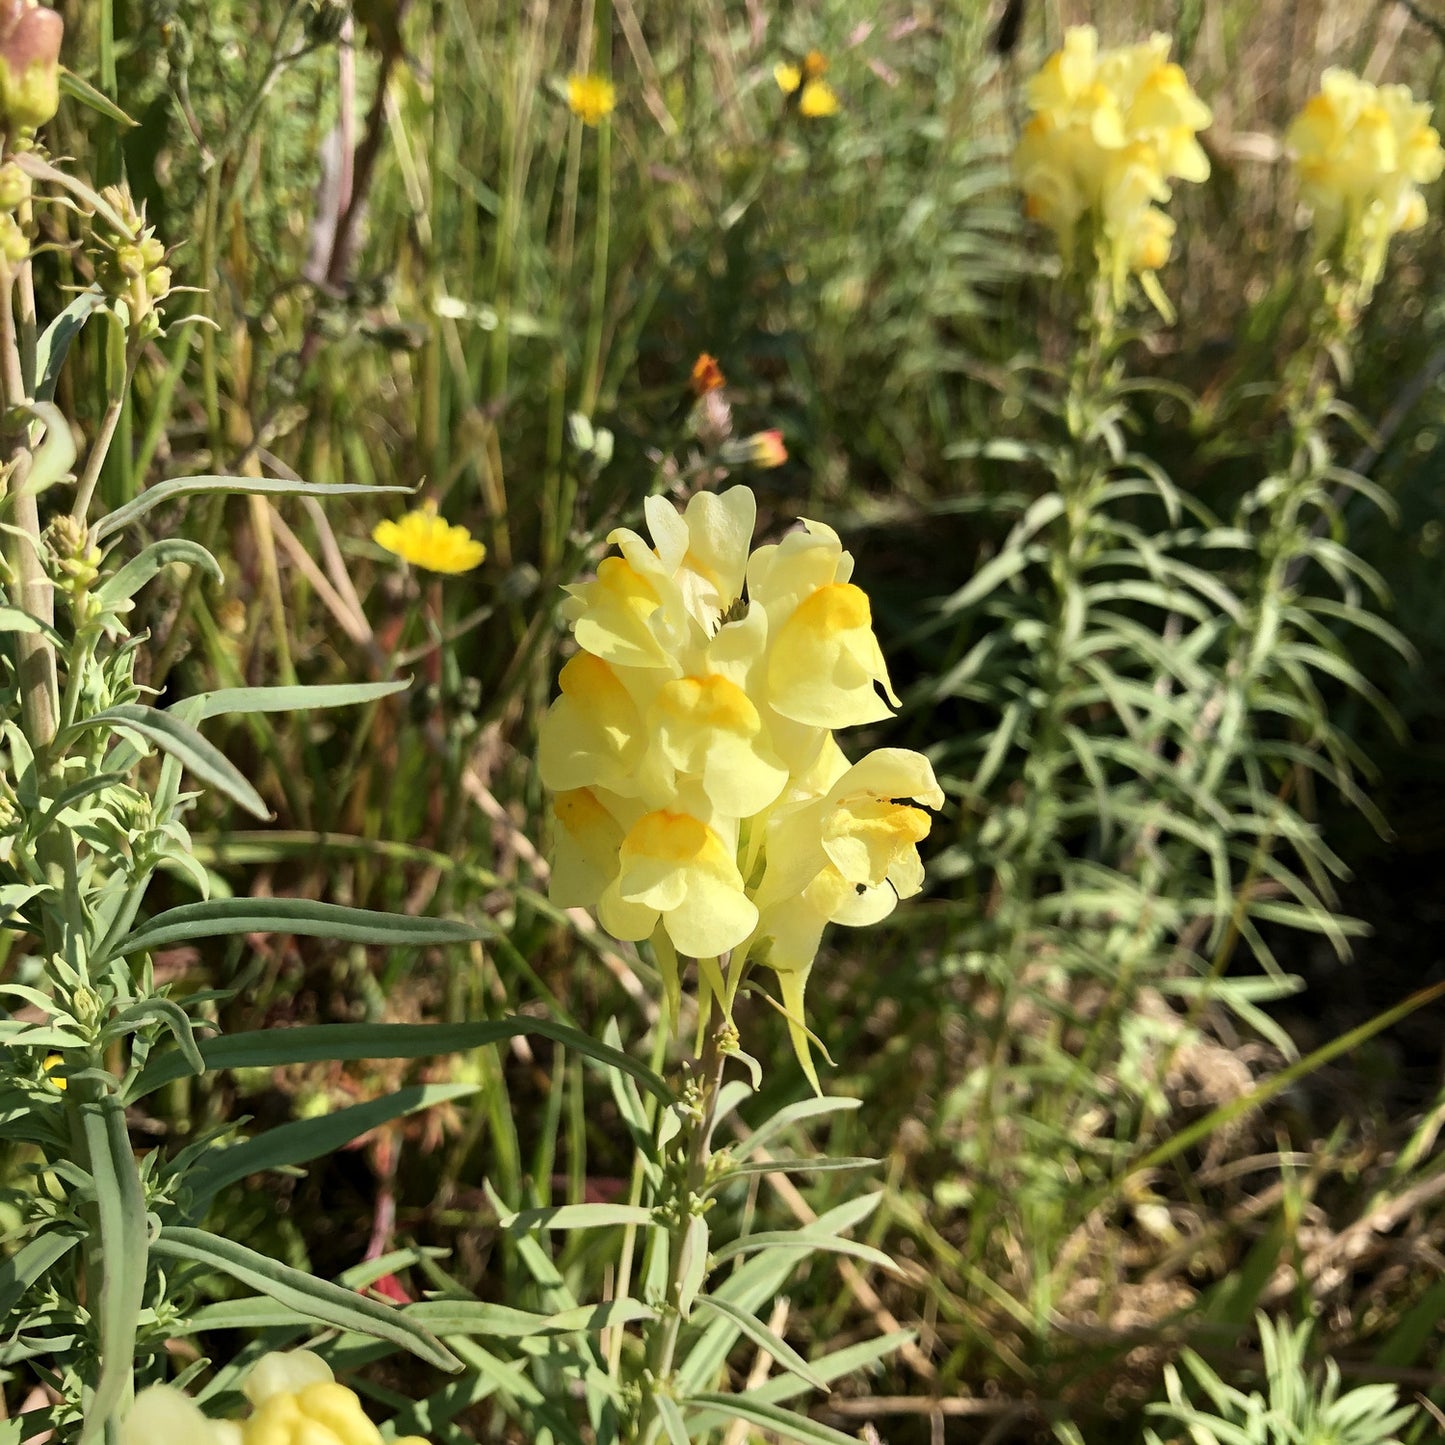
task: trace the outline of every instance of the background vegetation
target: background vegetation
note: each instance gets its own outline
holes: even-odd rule
[[[217,739],[276,813],[262,830],[217,808],[191,829],[216,886],[492,921],[465,969],[422,950],[376,954],[276,936],[157,960],[183,991],[216,987],[227,1029],[328,1020],[462,1020],[530,1010],[593,1029],[614,1015],[629,1049],[650,1049],[652,963],[545,902],[547,815],[532,759],[564,639],[555,603],[684,453],[689,371],[702,350],[720,359],[739,433],[780,427],[790,461],[753,478],[767,526],[824,514],[858,555],[905,710],[874,739],[927,749],[950,795],[923,899],[867,937],[836,930],[810,993],[834,1065],[825,1086],[865,1101],[830,1127],[833,1153],[886,1155],[888,1194],[866,1237],[902,1261],[900,1279],[859,1267],[792,1280],[773,1323],[806,1352],[902,1325],[917,1341],[816,1409],[821,1419],[901,1440],[1134,1439],[1185,1343],[1231,1381],[1262,1370],[1256,1310],[1316,1323],[1309,1350],[1334,1356],[1349,1382],[1388,1381],[1443,1404],[1440,1016],[1441,807],[1445,781],[1445,497],[1436,456],[1445,414],[1440,224],[1397,242],[1341,391],[1364,425],[1324,421],[1339,460],[1379,485],[1379,499],[1322,491],[1320,534],[1362,560],[1317,619],[1324,663],[1299,687],[1309,709],[1238,744],[1202,803],[1159,767],[1110,690],[1064,695],[1047,674],[1050,572],[1016,526],[1050,490],[1057,398],[1024,362],[1061,363],[1070,344],[1066,300],[1007,180],[1024,78],[1070,22],[1091,20],[1111,43],[1163,29],[1213,112],[1210,183],[1179,190],[1176,257],[1161,277],[1179,317],[1127,344],[1128,371],[1152,386],[1118,396],[1120,445],[1164,469],[1176,500],[1110,503],[1093,616],[1118,677],[1146,691],[1162,666],[1139,638],[1145,621],[1167,639],[1148,539],[1168,534],[1169,576],[1200,602],[1247,588],[1248,560],[1207,541],[1282,464],[1278,380],[1312,327],[1308,256],[1278,138],[1328,63],[1440,98],[1445,31],[1422,6],[1342,0],[1074,5],[448,0],[383,3],[91,0],[68,7],[69,64],[133,117],[130,128],[63,106],[51,144],[143,198],[196,315],[145,350],[100,491],[112,508],[163,477],[221,471],[420,487],[489,546],[483,569],[444,586],[398,570],[368,539],[382,506],[208,498],[161,512],[155,526],[217,548],[227,586],[193,576],[146,593],[144,621],[160,644],[148,682],[170,700],[219,686],[418,676],[410,693],[340,715],[248,715]],[[378,1132],[271,1192],[231,1186],[213,1206],[229,1235],[332,1277],[400,1242],[440,1247],[469,1289],[510,1303],[525,1291],[482,1184],[510,1199],[616,1199],[630,1158],[623,1121],[572,1072],[518,1044],[501,1067],[486,1053],[426,1065],[426,1081],[482,1079],[482,1093]],[[309,1116],[398,1088],[403,1074],[342,1065],[239,1074],[170,1094],[132,1127],[177,1148],[223,1118]],[[772,64],[816,47],[829,58],[840,114],[807,121],[784,108]],[[856,1186],[828,1175],[803,1190],[769,1180],[751,1205],[786,1219],[841,1204]],[[584,129],[566,109],[566,75],[612,73],[619,101],[609,128]],[[106,362],[103,335],[87,332],[64,406],[93,432]],[[83,276],[57,209],[42,278],[56,301]],[[760,1107],[804,1095],[801,1076],[777,1066]],[[1267,819],[1251,836],[1209,832],[1220,809]],[[558,1259],[569,1281],[597,1272],[581,1243]],[[786,1038],[764,1008],[749,1023],[786,1059]],[[612,436],[612,455],[567,420],[575,412]],[[465,1428],[488,1439],[506,1425],[480,1408]]]

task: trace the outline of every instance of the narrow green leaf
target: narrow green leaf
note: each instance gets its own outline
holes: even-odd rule
[[[777,1362],[816,1389],[827,1390],[827,1381],[816,1373],[802,1356],[775,1332],[748,1312],[738,1308],[727,1300],[704,1296],[697,1299],[697,1307],[721,1314],[737,1326],[741,1333],[774,1358]]]
[[[144,1197],[128,1135],[123,1104],[113,1093],[98,1102],[80,1105],[87,1159],[97,1201],[101,1271],[101,1292],[97,1307],[101,1364],[80,1434],[81,1445],[99,1436],[119,1407],[128,1399],[132,1386],[138,1323],[144,1300],[148,1263],[148,1231]]]
[[[665,1435],[670,1445],[690,1445],[690,1436],[680,1408],[670,1395],[658,1393],[653,1396],[652,1401]]]
[[[257,1173],[298,1165],[335,1151],[369,1131],[391,1121],[477,1092],[480,1086],[473,1083],[435,1083],[401,1088],[380,1098],[347,1107],[326,1116],[289,1122],[229,1147],[218,1147],[205,1155],[187,1174],[187,1183],[199,1202],[205,1203],[230,1184]]]
[[[0,1262],[0,1320],[6,1320],[30,1287],[81,1241],[81,1236],[53,1227],[39,1234],[13,1255]]]
[[[57,380],[70,345],[89,317],[109,304],[108,298],[96,287],[79,294],[53,319],[38,338],[35,359],[36,376],[35,395],[37,400],[46,401],[53,400]]]
[[[0,633],[38,633],[43,630],[40,622],[28,614],[10,606],[0,606]]]
[[[216,716],[296,711],[363,704],[404,691],[412,684],[410,677],[380,682],[220,689],[188,698],[187,703],[198,708],[197,722]]]
[[[497,1221],[503,1229],[517,1232],[538,1229],[571,1230],[630,1224],[644,1226],[654,1222],[653,1210],[643,1206],[599,1203],[555,1206],[522,1210],[504,1216]]]
[[[59,85],[61,92],[72,97],[83,105],[117,124],[132,127],[139,124],[100,90],[64,65],[59,68]]]
[[[862,1100],[841,1095],[821,1098],[811,1097],[782,1108],[754,1130],[752,1134],[732,1149],[735,1156],[739,1161],[767,1143],[790,1126],[827,1115],[860,1108]]]
[[[433,1365],[450,1372],[462,1367],[454,1355],[426,1330],[408,1321],[404,1312],[285,1265],[244,1246],[200,1230],[177,1226],[164,1227],[152,1246],[154,1255],[198,1264],[221,1273],[317,1321],[395,1344]]]
[[[144,923],[109,950],[107,956],[126,956],[144,950],[155,950],[193,939],[251,933],[280,933],[327,938],[343,942],[389,946],[416,946],[466,943],[485,936],[483,930],[454,921],[372,911],[300,898],[242,898],[212,899],[167,910]]]
[[[334,1024],[258,1030],[203,1040],[200,1046],[206,1070],[278,1067],[310,1062],[424,1058],[462,1052],[528,1035],[555,1041],[605,1067],[624,1070],[661,1100],[671,1100],[669,1086],[645,1065],[619,1050],[610,1049],[581,1031],[543,1018],[514,1018],[466,1024]],[[151,1059],[125,1090],[130,1103],[186,1075],[185,1062],[176,1054]]]
[[[872,1338],[816,1358],[810,1362],[810,1369],[829,1384],[845,1375],[856,1372],[913,1342],[916,1337],[912,1331],[898,1331],[887,1335]],[[776,1404],[800,1396],[811,1386],[794,1376],[776,1375],[748,1394],[754,1399]]]
[[[98,541],[131,525],[156,506],[181,497],[205,493],[225,493],[251,495],[282,495],[324,497],[409,493],[408,488],[353,484],[318,484],[277,479],[205,475],[171,479],[152,486],[130,502],[101,518],[92,529],[93,538]]]
[[[131,598],[166,566],[179,563],[205,571],[218,585],[224,581],[222,569],[211,553],[198,543],[186,538],[166,538],[149,545],[97,587],[95,595],[104,607],[112,608]]]
[[[485,1302],[464,1300],[433,1300],[407,1307],[405,1313],[439,1336],[476,1335],[515,1339],[578,1333],[595,1333],[603,1329],[656,1319],[656,1312],[639,1300],[628,1298],[591,1305],[583,1305],[553,1314],[539,1314]]]
[[[59,741],[63,743],[84,728],[105,727],[112,730],[127,729],[140,734],[175,758],[198,780],[219,790],[252,815],[264,820],[270,817],[266,804],[251,784],[219,750],[194,729],[167,712],[138,704],[120,704],[83,718],[61,733]]]
[[[729,1181],[740,1178],[777,1174],[842,1172],[877,1168],[881,1163],[880,1159],[864,1156],[820,1156],[811,1159],[773,1158],[765,1162],[760,1161],[746,1162],[730,1165],[720,1163],[718,1176],[706,1186],[704,1193],[711,1193],[725,1186]]]
[[[842,1254],[859,1259],[899,1276],[903,1273],[888,1255],[872,1246],[837,1235],[822,1235],[803,1230],[793,1231],[761,1231],[729,1242],[719,1247],[713,1255],[714,1266],[736,1257],[769,1249]]]
[[[711,1408],[726,1412],[730,1417],[745,1420],[761,1429],[807,1445],[858,1445],[854,1437],[779,1406],[757,1400],[755,1396],[705,1392],[693,1396],[684,1403],[692,1407]]]

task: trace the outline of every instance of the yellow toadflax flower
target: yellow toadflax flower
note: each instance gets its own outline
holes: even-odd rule
[[[382,1445],[382,1434],[366,1415],[357,1394],[336,1381],[327,1363],[306,1350],[263,1356],[252,1369],[243,1388],[254,1412],[243,1424],[242,1445]],[[427,1445],[421,1437],[409,1436],[397,1441],[395,1445]]]
[[[436,502],[429,502],[406,514],[398,521],[384,520],[376,525],[371,536],[377,544],[410,564],[435,572],[452,575],[472,570],[484,560],[486,553],[485,545],[472,538],[465,527],[449,524],[437,514]]]
[[[1196,135],[1213,120],[1209,108],[1194,94],[1181,67],[1168,61],[1169,39],[1157,34],[1140,44],[1101,51],[1092,26],[1069,28],[1063,47],[1046,61],[1026,89],[1032,114],[1014,151],[1013,168],[1029,215],[1053,229],[1066,267],[1073,265],[1080,249],[1091,251],[1119,294],[1129,271],[1150,274],[1168,260],[1174,226],[1157,207],[1170,198],[1170,180],[1204,181],[1210,165]]]
[[[1430,124],[1430,106],[1416,101],[1404,85],[1375,86],[1338,67],[1323,74],[1320,92],[1311,98],[1289,128],[1285,141],[1293,151],[1302,201],[1312,210],[1321,250],[1337,245],[1339,259],[1368,295],[1382,272],[1389,239],[1398,232],[1418,229],[1427,217],[1420,186],[1438,179],[1445,164],[1438,133]]]
[[[264,1355],[249,1372],[242,1390],[252,1406],[252,1414],[242,1422],[209,1420],[184,1393],[170,1386],[153,1386],[139,1393],[120,1430],[120,1445],[382,1445],[382,1434],[366,1414],[356,1393],[335,1381],[328,1364],[307,1350]],[[396,1441],[394,1445],[428,1445],[421,1437],[409,1436]]]
[[[601,75],[574,73],[567,80],[567,102],[570,110],[587,125],[595,127],[616,108],[616,89],[611,81]]]
[[[538,768],[554,799],[552,898],[560,905],[595,907],[603,926],[623,940],[659,939],[669,1005],[676,1008],[678,987],[671,951],[699,960],[700,986],[732,998],[746,966],[759,963],[776,971],[798,1058],[815,1084],[803,1007],[805,981],[828,922],[857,926],[876,921],[923,885],[917,848],[943,798],[926,758],[907,750],[883,749],[850,766],[831,730],[882,720],[898,705],[872,624],[868,595],[852,582],[853,560],[830,527],[811,521],[776,544],[750,549],[757,508],[751,490],[736,486],[720,494],[700,493],[680,512],[661,497],[647,498],[644,509],[653,545],[626,528],[608,537],[622,554],[603,559],[595,579],[572,587],[563,609],[581,650],[562,669],[561,692],[542,723]]]

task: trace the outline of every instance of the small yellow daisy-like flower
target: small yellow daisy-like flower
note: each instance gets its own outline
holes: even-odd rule
[[[725,377],[715,357],[704,351],[698,357],[691,371],[690,383],[694,393],[700,397],[724,387],[726,383]]]
[[[616,91],[612,82],[601,75],[576,73],[569,77],[567,83],[567,101],[570,110],[589,126],[596,126],[615,109]]]
[[[819,80],[811,80],[804,83],[799,101],[799,113],[808,118],[819,118],[833,115],[840,109],[839,102],[835,92],[826,82]]]
[[[486,556],[485,545],[472,538],[465,527],[449,524],[438,515],[435,501],[428,503],[404,515],[399,521],[383,520],[373,529],[372,538],[377,544],[410,564],[438,573],[457,574],[471,570],[480,564]]]

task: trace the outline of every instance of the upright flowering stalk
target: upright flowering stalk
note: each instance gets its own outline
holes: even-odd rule
[[[829,526],[811,521],[776,544],[749,551],[756,509],[752,491],[742,486],[694,496],[683,513],[658,496],[644,503],[653,544],[626,528],[609,535],[620,554],[602,560],[595,579],[572,587],[565,611],[580,651],[562,669],[559,695],[544,721],[540,743],[541,777],[555,795],[553,899],[564,906],[596,907],[602,925],[621,940],[654,939],[674,1010],[681,989],[675,954],[699,959],[704,1019],[714,995],[729,1009],[748,967],[759,964],[775,971],[798,1058],[816,1086],[804,1010],[804,988],[827,923],[874,923],[923,886],[917,847],[943,797],[927,760],[917,753],[884,748],[851,765],[832,735],[835,730],[884,720],[897,705],[864,592],[850,581],[854,561]]]
[[[1256,538],[1256,568],[1243,613],[1232,634],[1233,656],[1218,703],[1219,723],[1204,754],[1202,782],[1206,789],[1219,787],[1250,742],[1249,715],[1253,699],[1267,686],[1287,694],[1299,689],[1300,670],[1280,669],[1300,635],[1318,636],[1298,583],[1326,531],[1337,548],[1345,540],[1335,490],[1353,477],[1334,462],[1330,429],[1340,410],[1334,370],[1348,354],[1356,323],[1383,271],[1390,238],[1424,225],[1428,209],[1419,187],[1439,177],[1445,164],[1438,133],[1429,123],[1431,110],[1402,85],[1375,86],[1337,67],[1324,72],[1320,91],[1308,101],[1287,132],[1301,197],[1313,212],[1320,289],[1307,338],[1285,368],[1282,408],[1287,425],[1277,469],[1246,496],[1237,521],[1240,531]]]
[[[1181,68],[1168,60],[1170,41],[1160,33],[1143,43],[1100,52],[1096,31],[1087,25],[1068,29],[1063,48],[1051,56],[1027,87],[1031,115],[1015,151],[1013,165],[1029,214],[1054,230],[1066,268],[1092,256],[1100,275],[1108,276],[1117,305],[1130,272],[1149,278],[1169,259],[1175,223],[1159,207],[1170,199],[1170,180],[1205,181],[1210,162],[1195,136],[1213,120],[1209,108],[1194,94]]]
[[[943,797],[927,759],[914,752],[884,748],[850,764],[834,731],[884,720],[897,704],[864,592],[851,581],[853,561],[829,526],[810,521],[780,542],[750,550],[757,504],[749,488],[695,494],[682,512],[657,495],[644,503],[651,539],[617,528],[594,579],[572,586],[564,610],[579,649],[561,671],[559,695],[542,724],[539,759],[542,778],[554,794],[552,899],[563,906],[594,907],[604,927],[621,940],[652,940],[674,1024],[683,980],[678,955],[697,959],[700,1059],[686,1061],[684,1086],[659,1123],[651,1219],[665,1224],[665,1244],[649,1243],[647,1278],[667,1280],[656,1315],[645,1327],[645,1362],[623,1439],[653,1445],[664,1431],[678,1439],[675,1368],[689,1315],[709,1270],[708,1193],[728,1171],[711,1149],[726,1057],[741,1051],[731,1005],[747,972],[764,966],[775,974],[794,1049],[816,1090],[805,1004],[806,983],[828,923],[859,926],[880,920],[923,885],[918,848]],[[630,1290],[631,1243],[619,1264],[618,1297]],[[643,1193],[642,1173],[634,1176],[634,1204]]]

